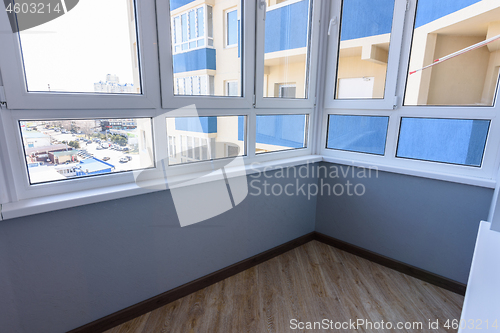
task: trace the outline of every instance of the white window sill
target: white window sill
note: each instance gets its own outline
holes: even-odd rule
[[[185,186],[204,183],[216,180],[217,178],[204,173],[183,175],[170,178],[167,185],[164,179],[148,181],[139,186],[135,183],[131,183],[75,192],[23,200],[1,205],[0,220],[4,220],[62,209],[117,199]],[[495,189],[496,181],[491,179],[478,178],[409,169],[387,165],[348,160],[318,155],[308,155],[293,158],[281,159],[242,167],[224,168],[227,178],[239,177],[243,174],[251,174],[310,163],[314,163],[323,161],[338,164],[369,168],[376,168],[381,171],[439,180]]]
[[[52,211],[122,198],[170,189],[179,187],[205,183],[219,179],[218,177],[209,175],[205,172],[183,175],[170,178],[167,185],[164,179],[153,180],[139,184],[131,183],[75,192],[22,200],[17,202],[2,204],[1,209],[0,220],[4,220]],[[248,175],[264,171],[270,171],[274,169],[319,162],[322,161],[322,156],[316,155],[307,155],[304,156],[261,163],[257,165],[248,165],[243,168],[236,167],[224,169],[227,178],[231,178],[240,176],[244,174]]]
[[[323,156],[323,161],[331,163],[346,165],[369,168],[376,168],[380,171],[407,175],[438,180],[482,187],[495,189],[496,181],[492,179],[466,176],[456,174],[452,174],[428,171],[418,170],[419,169],[404,168],[400,166],[393,166],[380,163],[373,163],[360,161],[356,161],[332,157],[327,156]]]

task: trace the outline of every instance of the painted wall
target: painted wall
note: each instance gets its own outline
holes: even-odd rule
[[[175,129],[178,130],[194,132],[203,133],[217,133],[217,117],[200,117],[196,118],[190,117],[176,117],[175,120]]]
[[[12,333],[55,333],[67,331],[149,298],[306,234],[314,230],[316,199],[307,200],[304,196],[249,196],[237,207],[219,216],[196,225],[180,228],[170,191],[154,193],[4,221],[0,225],[0,331]],[[262,176],[257,179],[272,184],[286,184],[294,180],[273,177],[274,171],[269,179]],[[299,179],[300,184],[316,183],[318,179]]]
[[[374,77],[373,98],[384,98],[387,64],[381,64],[370,61],[362,60],[360,54],[359,56],[345,57],[339,57],[338,75],[338,79],[351,78]]]
[[[482,0],[442,0],[438,1],[432,0],[419,0],[419,5],[416,17],[415,24],[417,28],[421,26],[457,11],[476,3],[480,2]]]
[[[433,67],[430,73],[431,77],[428,92],[428,98],[427,103],[431,105],[472,105],[481,103],[486,77],[490,53],[487,47],[482,47],[445,62]],[[464,36],[442,35],[438,34],[436,40],[434,55],[434,60],[485,40],[484,36]]]
[[[367,0],[352,0],[350,1],[344,1],[342,11],[342,19],[341,40],[347,40],[383,34],[391,32],[394,7],[394,0],[381,0],[377,1]],[[442,0],[438,1],[432,0],[419,0],[419,4],[415,24],[417,28],[459,10],[481,1],[482,0]]]
[[[351,170],[344,166],[348,174],[344,177],[341,173],[339,178],[325,177],[322,172],[319,185],[328,184],[332,187],[338,184],[364,184],[365,194],[361,196],[332,196],[324,195],[317,198],[317,210],[316,231],[400,261],[463,283],[467,283],[479,222],[486,219],[494,190],[454,183],[384,172],[379,172],[377,178],[372,171],[372,178],[360,178],[362,169],[354,168],[354,178]],[[337,165],[324,163],[329,168]],[[341,186],[337,185],[337,194]]]
[[[341,40],[347,40],[371,36],[383,34],[391,32],[394,7],[394,0],[380,0],[376,1],[368,0],[352,0],[343,2],[342,13]]]
[[[309,0],[302,0],[302,1],[285,6],[272,10],[268,10],[266,14],[265,31],[265,53],[280,51],[297,48],[305,47],[307,46],[308,26],[308,15],[304,14],[309,12]]]
[[[171,11],[176,10],[176,9],[181,7],[192,2],[196,1],[197,0],[170,0],[170,9]]]

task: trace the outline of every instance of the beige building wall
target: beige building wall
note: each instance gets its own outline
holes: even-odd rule
[[[428,98],[425,104],[434,105],[472,105],[481,104],[481,102],[490,53],[487,47],[480,48],[444,62],[432,68],[430,82],[428,86]],[[484,36],[469,36],[437,35],[434,57],[436,59],[452,53],[469,46],[485,40]]]
[[[496,42],[466,53],[409,76],[407,82],[405,100],[405,105],[492,105],[494,94],[498,79],[499,57],[497,53],[500,48],[500,43]],[[413,40],[409,70],[414,71],[433,63],[435,59],[445,56],[500,34],[500,2],[491,0],[484,0],[415,29]]]
[[[306,48],[301,48],[299,49],[295,49],[275,52],[266,54],[265,56],[264,81],[264,97],[279,97],[279,86],[283,84],[292,84],[296,86],[296,94],[295,98],[306,98],[306,89],[305,85],[306,81]]]
[[[357,56],[349,57],[339,57],[338,73],[337,84],[339,79],[350,78],[375,77],[374,78],[373,98],[383,98],[384,96],[386,76],[387,65],[361,59],[361,55]]]
[[[216,50],[216,73],[214,78],[215,82],[214,91],[215,89],[215,95],[222,96],[227,96],[226,85],[226,81],[238,81],[238,94],[241,94],[241,62],[242,58],[238,56],[238,45],[227,46],[227,13],[236,9],[238,18],[241,22],[241,15],[240,0],[216,0],[214,7],[214,24],[214,46]]]

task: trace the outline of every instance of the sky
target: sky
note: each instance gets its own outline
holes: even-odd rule
[[[48,91],[49,83],[51,91],[74,92],[94,92],[94,83],[106,80],[106,74],[116,74],[119,78],[121,84],[133,83],[133,68],[128,24],[128,0],[80,0],[76,7],[67,13],[45,24],[20,32],[22,50],[23,54],[28,87],[28,91]]]

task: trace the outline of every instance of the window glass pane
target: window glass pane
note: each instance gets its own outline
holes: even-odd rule
[[[379,116],[365,116],[343,115],[329,115],[328,131],[327,148],[373,154],[384,155],[389,117]]]
[[[27,87],[29,92],[61,92],[84,93],[141,93],[140,75],[139,71],[135,16],[133,3],[121,0],[89,0],[81,1],[66,14],[44,24],[19,32]],[[31,15],[18,15],[18,26],[26,26],[33,19]]]
[[[212,6],[207,6],[207,25],[208,37],[212,38],[213,36],[213,10]]]
[[[236,81],[228,81],[230,82],[226,82],[227,95],[230,96],[238,96],[238,82]]]
[[[307,135],[307,115],[258,115],[256,118],[256,154],[262,153],[300,148],[304,148],[308,145],[306,141]]]
[[[494,101],[495,93],[498,84],[500,61],[500,2],[496,1],[461,0],[462,1],[442,0],[438,1],[418,1],[404,104],[409,105],[447,105],[492,106]]]
[[[193,10],[192,9],[189,13],[189,35],[190,39],[193,39],[197,37],[196,21],[195,16],[196,16],[196,12]]]
[[[182,33],[181,22],[180,17],[175,17],[174,20],[174,43],[181,43],[182,41]]]
[[[182,14],[184,15],[181,15],[182,35],[182,41],[184,42],[188,40],[187,31],[188,31],[187,18],[186,14]]]
[[[20,126],[30,183],[34,184],[89,176],[148,168],[154,166],[152,130],[152,123],[150,118],[135,118],[130,119],[61,120],[41,121],[21,121]]]
[[[178,142],[181,144],[170,150],[174,156],[169,159],[169,165],[173,165],[208,160],[218,159],[230,157],[243,156],[246,150],[245,141],[246,116],[212,116],[210,117],[189,117],[167,118],[167,132],[169,136],[173,138],[172,143]]]
[[[236,45],[238,42],[238,27],[237,16],[237,12],[235,9],[234,11],[228,12],[227,15],[227,44],[228,46],[232,45]]]
[[[197,13],[198,25],[197,24],[198,32],[198,37],[203,37],[204,35],[204,28],[205,30],[204,23],[204,7],[202,7],[197,9]]]
[[[277,3],[273,0],[267,8],[265,27],[265,43],[263,89],[263,96],[269,98],[307,98],[308,94],[308,73],[310,48],[311,0],[305,0],[299,1],[289,0]],[[284,95],[281,88],[283,85],[290,86],[294,86],[296,89],[288,89]]]
[[[199,2],[191,1],[170,0],[170,6],[172,21],[172,49],[173,80],[183,77],[189,78],[193,76],[210,77],[209,89],[206,89],[207,82],[203,83],[205,89],[174,89],[174,95],[213,96],[228,96],[225,82],[229,80],[234,81],[241,87],[242,67],[242,56],[239,45],[240,39],[239,23],[237,14],[240,9],[241,1],[233,1],[230,5],[225,1],[215,1],[211,6]],[[181,41],[176,36],[177,30],[183,31]],[[236,97],[243,96],[240,88]],[[228,48],[227,45],[236,46]],[[207,17],[205,18],[205,9]]]
[[[337,73],[337,86],[335,98],[340,99],[379,99],[384,98],[388,57],[395,0],[389,0],[374,1],[370,0],[344,0],[342,7],[341,31]]]
[[[488,133],[490,121],[486,120],[452,119],[412,118],[402,118],[397,153],[397,157],[416,159],[481,167],[482,158]]]

